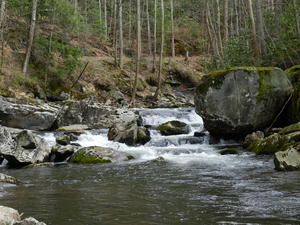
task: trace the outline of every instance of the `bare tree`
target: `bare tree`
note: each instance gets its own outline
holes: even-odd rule
[[[154,98],[157,99],[160,93],[161,87],[161,77],[163,65],[163,61],[164,45],[164,0],[161,0],[161,32],[160,55],[159,64],[158,79],[158,83],[157,88],[155,93]]]
[[[1,4],[0,13],[0,21],[1,37],[1,62],[0,66],[2,67],[2,66],[4,62],[4,25],[5,9],[6,1],[4,0],[2,0]]]
[[[103,5],[104,9],[104,21],[105,33],[105,37],[107,40],[108,36],[108,28],[107,13],[107,0],[104,0],[104,7]]]
[[[258,45],[256,37],[257,37],[256,30],[256,26],[254,17],[253,8],[252,0],[248,0],[248,4],[249,14],[251,22],[252,39],[252,43],[254,51],[256,57],[259,57],[259,52]]]
[[[149,0],[146,0],[146,10],[147,24],[147,28],[148,42],[148,46],[149,54],[150,56],[152,55],[152,51],[151,36],[151,31],[150,22],[149,7]]]
[[[260,55],[262,55],[266,53],[266,43],[265,39],[264,22],[262,10],[262,1],[260,0],[256,0],[256,25],[258,41],[258,46]]]
[[[123,18],[122,14],[123,14],[122,0],[119,0],[119,66],[122,70],[123,68],[123,50],[124,52],[123,47]]]
[[[133,87],[133,91],[131,101],[131,105],[134,106],[135,106],[135,99],[137,88],[138,76],[140,71],[140,67],[141,49],[141,7],[140,0],[136,0],[137,2],[137,16],[136,20],[137,24],[137,45],[136,49],[137,53],[136,62],[136,67],[134,83]]]
[[[175,55],[175,36],[174,21],[174,7],[173,0],[170,0],[171,12],[171,22],[172,42],[171,41],[172,45],[171,47],[172,51],[172,56],[174,59]]]
[[[227,41],[229,37],[229,33],[228,28],[229,28],[228,19],[228,5],[229,1],[228,0],[224,0],[224,20],[223,24],[224,32],[224,40]]]
[[[156,72],[156,60],[157,44],[157,0],[154,0],[154,26],[153,30],[154,28],[153,39],[153,72]]]
[[[298,8],[297,5],[296,0],[293,0],[294,13],[296,28],[299,38],[300,36],[300,17],[298,12]]]
[[[30,60],[31,53],[33,42],[35,31],[36,22],[37,6],[38,0],[32,0],[32,6],[31,17],[31,21],[29,35],[28,43],[27,48],[26,55],[23,67],[23,73],[27,73],[28,69],[29,60]]]

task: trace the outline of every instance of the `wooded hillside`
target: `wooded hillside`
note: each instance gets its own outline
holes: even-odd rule
[[[0,13],[1,35],[1,93],[9,95],[7,85],[26,86],[39,86],[45,89],[57,91],[57,87],[61,87],[59,91],[70,89],[87,62],[92,60],[84,57],[98,57],[99,62],[110,57],[109,65],[113,67],[117,74],[124,73],[130,76],[127,81],[127,92],[135,92],[140,79],[147,80],[146,74],[153,74],[151,78],[157,88],[152,90],[158,97],[162,82],[161,77],[165,75],[164,67],[173,61],[177,63],[175,58],[182,57],[181,64],[193,57],[199,57],[194,62],[201,66],[201,72],[235,66],[277,66],[284,69],[300,63],[300,0],[190,0],[186,1],[174,0],[38,0],[27,1],[11,0],[2,0]],[[104,86],[108,78],[99,74],[93,70],[90,74]],[[108,66],[105,70],[112,70]],[[170,57],[168,61],[163,60]]]

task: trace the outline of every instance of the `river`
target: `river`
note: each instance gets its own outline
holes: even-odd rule
[[[0,204],[18,209],[27,216],[32,216],[50,225],[93,225],[97,224],[110,225],[173,225],[182,224],[186,225],[213,224],[300,224],[300,171],[284,173],[275,171],[272,156],[256,156],[251,153],[241,150],[239,155],[219,155],[219,149],[223,146],[239,144],[232,141],[223,141],[213,144],[209,144],[209,134],[202,138],[193,138],[193,133],[203,127],[202,119],[191,109],[144,109],[140,111],[144,125],[155,125],[175,119],[188,123],[191,128],[191,134],[166,137],[161,136],[157,131],[151,130],[152,140],[144,146],[138,147],[129,147],[125,145],[108,141],[106,135],[108,130],[92,131],[82,134],[77,142],[83,146],[97,146],[109,147],[131,153],[136,159],[132,161],[118,164],[77,165],[71,164],[62,164],[52,168],[40,168],[11,170],[1,167],[0,172],[16,177],[26,183],[18,186],[11,185],[2,187],[0,191]],[[50,145],[54,143],[54,137],[51,133],[43,135]]]

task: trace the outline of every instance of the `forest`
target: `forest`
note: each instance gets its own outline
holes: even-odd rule
[[[156,86],[158,91],[163,83],[159,77],[166,78],[165,74],[170,72],[169,68],[173,58],[180,70],[185,67],[184,60],[192,59],[191,68],[202,74],[212,71],[237,66],[275,66],[285,69],[298,64],[300,59],[299,52],[300,47],[299,0],[289,0],[251,1],[246,0],[202,1],[191,0],[187,1],[137,1],[55,0],[33,1],[3,0],[1,4],[0,22],[1,26],[1,92],[8,95],[15,93],[7,89],[8,85],[26,92],[35,92],[31,86],[38,86],[46,92],[60,92],[64,90],[69,90],[80,72],[89,59],[103,61],[103,57],[112,57],[110,63],[118,69],[123,70],[129,75],[129,79],[125,79],[122,85],[117,81],[122,75],[120,70],[106,76],[99,76],[100,71],[90,71],[92,78],[87,75],[83,75],[82,79],[89,82],[93,79],[99,81],[104,88],[111,89],[106,86],[126,86],[123,91],[131,96],[136,87],[145,86],[144,81]],[[120,76],[112,82],[109,76]],[[190,71],[189,76],[198,77]],[[135,72],[141,80],[135,78]]]
[[[116,225],[173,225],[248,224],[267,225],[300,224],[300,0],[0,0],[0,225],[91,225],[95,224]]]

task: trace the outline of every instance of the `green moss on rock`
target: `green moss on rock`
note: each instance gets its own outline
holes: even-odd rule
[[[190,130],[188,125],[187,124],[180,121],[170,121],[165,123],[164,123],[158,126],[157,128],[161,133],[163,135],[175,135],[184,134],[188,134]]]
[[[73,163],[81,163],[85,164],[98,163],[111,163],[112,161],[108,159],[99,158],[99,157],[87,154],[86,152],[82,151],[83,152],[78,152],[74,154],[70,161]]]
[[[219,88],[222,85],[225,78],[228,73],[239,70],[245,70],[251,72],[258,72],[261,81],[260,86],[259,94],[260,96],[264,96],[268,86],[266,84],[265,77],[269,75],[273,70],[279,69],[280,68],[272,67],[234,67],[224,70],[215,71],[210,73],[202,78],[198,87],[198,88],[202,93],[206,93],[207,92],[209,87]]]
[[[300,123],[297,123],[293,124],[283,128],[283,129],[280,130],[279,134],[284,135],[299,131],[300,131]]]
[[[261,140],[258,140],[252,143],[247,149],[248,150],[254,152],[258,155],[263,154],[272,154],[279,151],[283,151],[286,150],[289,145],[289,141],[288,138],[282,135],[276,133],[268,137]]]

